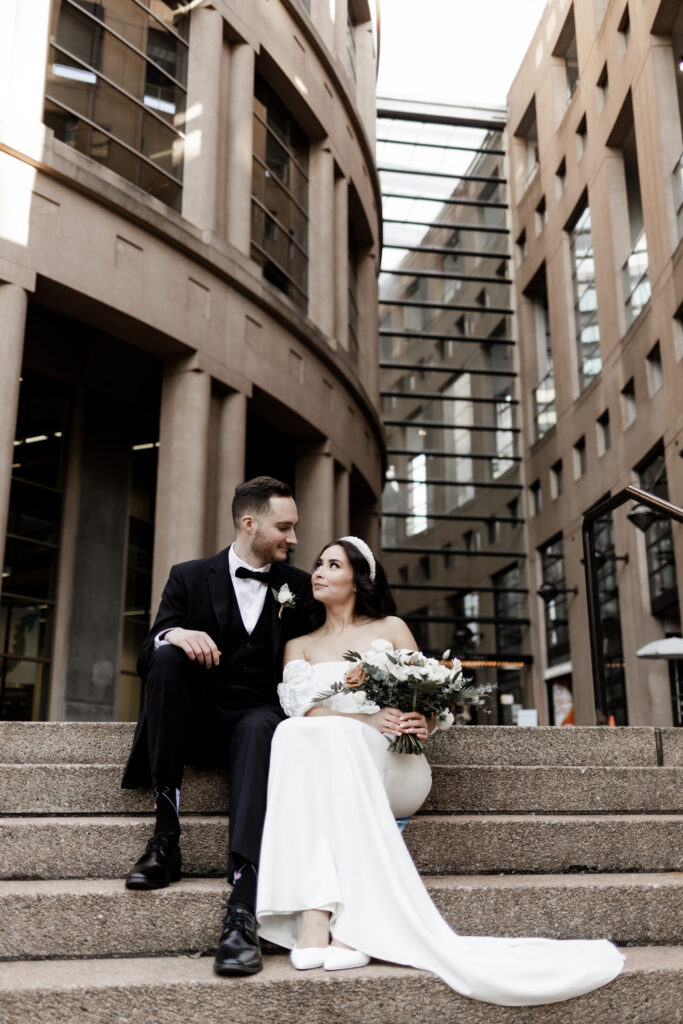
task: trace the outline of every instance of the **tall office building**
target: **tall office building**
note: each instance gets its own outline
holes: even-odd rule
[[[516,262],[515,285],[518,319],[524,473],[526,490],[531,632],[535,702],[556,723],[572,704],[577,724],[593,721],[593,697],[581,544],[582,516],[592,504],[632,483],[683,507],[683,170],[683,4],[666,0],[550,0],[509,94],[510,209]],[[599,522],[596,532],[608,713],[617,724],[683,724],[683,662],[641,661],[635,652],[646,643],[681,632],[680,596],[683,585],[683,530],[666,518],[655,518],[643,532],[628,519],[629,504]],[[546,584],[546,602],[535,595]]]
[[[0,545],[4,550],[0,612],[0,718],[128,719],[137,717],[141,698],[134,657],[171,564],[223,549],[233,536],[230,507],[235,484],[264,472],[287,480],[295,489],[302,524],[296,563],[308,568],[323,543],[340,533],[360,533],[377,544],[384,455],[376,351],[381,199],[374,157],[377,40],[375,6],[364,0],[262,0],[192,4],[174,0],[7,0],[0,7]]]
[[[490,721],[510,720],[514,705],[532,707],[520,447],[505,144],[505,111],[468,109],[379,98],[377,158],[383,193],[384,241],[380,278],[380,353],[382,408],[387,437],[388,468],[382,507],[383,553],[399,606],[422,648],[438,654],[448,647],[464,661],[468,675],[498,684]]]

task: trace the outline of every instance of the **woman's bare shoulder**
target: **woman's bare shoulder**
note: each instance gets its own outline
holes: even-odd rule
[[[283,660],[285,664],[291,661],[305,658],[307,634],[290,640],[285,644]]]
[[[388,616],[377,623],[382,628],[382,636],[391,641],[396,647],[403,648],[415,648],[415,641],[410,630],[404,620],[398,616]]]

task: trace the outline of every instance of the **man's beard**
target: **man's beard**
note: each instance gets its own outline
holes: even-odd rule
[[[280,547],[278,542],[269,542],[265,540],[260,529],[258,527],[251,541],[251,548],[254,555],[264,562],[279,562],[286,560],[286,555]]]

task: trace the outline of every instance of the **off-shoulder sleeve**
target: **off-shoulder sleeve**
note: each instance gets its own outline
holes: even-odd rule
[[[313,667],[308,661],[296,659],[285,664],[282,683],[278,685],[278,695],[282,708],[288,717],[303,716],[313,705],[313,700],[319,693],[321,688],[319,683],[314,679]]]

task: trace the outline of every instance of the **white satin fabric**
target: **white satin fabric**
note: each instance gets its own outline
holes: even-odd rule
[[[609,941],[471,937],[459,936],[446,925],[427,892],[396,826],[395,817],[414,813],[428,793],[428,765],[423,757],[388,753],[389,740],[370,725],[340,716],[292,717],[277,727],[272,744],[267,810],[260,861],[257,912],[261,936],[289,949],[294,948],[303,908],[329,910],[333,937],[377,959],[432,971],[460,994],[487,1002],[511,1006],[550,1003],[575,997],[608,983],[620,973],[625,959]],[[301,716],[312,706],[312,699],[342,677],[347,663],[327,662],[313,666],[297,660],[286,665],[280,696],[286,712]]]

